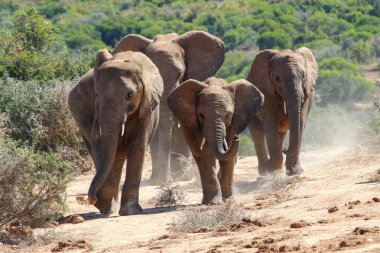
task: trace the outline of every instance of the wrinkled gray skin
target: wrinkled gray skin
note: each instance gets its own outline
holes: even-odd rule
[[[283,151],[286,155],[286,169],[288,175],[294,175],[302,172],[299,159],[302,135],[304,130],[307,116],[312,106],[315,91],[314,90],[318,74],[318,66],[312,53],[308,48],[301,48],[295,51],[287,50],[280,51],[276,50],[266,50],[258,54],[253,62],[247,79],[259,88],[265,97],[265,102],[263,107],[248,127],[254,142],[259,164],[258,169],[260,175],[265,175],[274,171],[281,169],[283,161]],[[288,129],[290,133],[289,146],[287,150],[282,151],[283,140]],[[265,147],[264,136],[266,140],[269,152],[269,159]]]
[[[247,126],[257,111],[262,107],[264,100],[262,93],[253,85],[245,80],[239,80],[229,84],[222,79],[212,77],[208,79],[203,83],[192,79],[186,81],[173,91],[168,97],[168,105],[181,124],[181,128],[184,135],[199,169],[203,192],[202,204],[217,204],[222,202],[222,199],[227,199],[231,197],[233,193],[232,189],[233,183],[233,173],[239,142],[238,136]],[[216,159],[219,159],[220,169],[220,177],[218,178],[216,174]],[[226,139],[226,145],[223,143]]]
[[[139,35],[132,34],[125,37],[119,42],[113,53],[129,50],[142,52],[149,57],[158,68],[164,81],[164,92],[160,104],[160,119],[158,127],[151,144],[152,164],[152,170],[151,183],[156,184],[167,181],[170,176],[169,171],[180,176],[182,172],[179,160],[181,156],[189,157],[189,149],[181,133],[177,120],[173,118],[166,101],[168,94],[177,87],[184,81],[191,78],[202,81],[215,74],[224,61],[224,49],[223,42],[219,39],[205,32],[199,31],[193,31],[180,35],[174,33],[163,35],[156,35],[153,40],[148,39]]]
[[[128,215],[141,213],[142,209],[139,203],[139,188],[143,165],[144,153],[157,127],[159,118],[159,108],[158,104],[163,91],[163,82],[158,70],[151,60],[142,53],[129,51],[117,53],[113,55],[104,48],[97,55],[95,67],[85,74],[69,94],[69,108],[78,126],[96,167],[96,174],[91,183],[88,193],[88,201],[97,207],[102,214],[108,215],[114,212],[115,206],[118,199],[120,179],[124,162],[128,157],[125,183],[122,190],[121,202],[119,215]]]

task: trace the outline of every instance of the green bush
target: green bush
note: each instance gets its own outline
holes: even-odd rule
[[[341,57],[333,57],[331,58],[327,58],[321,61],[319,65],[319,76],[317,82],[316,89],[321,98],[320,104],[324,106],[330,103],[348,105],[352,105],[352,103],[369,99],[376,90],[376,86],[371,82],[364,78],[358,65]]]
[[[72,78],[85,73],[85,69],[89,68],[92,61],[88,56],[77,57],[76,54],[71,55],[64,44],[62,44],[63,39],[58,34],[57,28],[47,21],[33,9],[28,9],[25,11],[17,11],[12,18],[13,22],[7,27],[2,28],[2,34],[0,38],[0,76],[6,73],[10,76],[22,80],[28,80],[32,79],[41,80],[47,80],[55,78]]]
[[[249,134],[241,134],[240,137],[239,150],[238,152],[239,156],[250,156],[255,155],[255,151],[253,142]]]
[[[53,218],[63,212],[65,208],[64,204],[66,184],[73,177],[74,173],[73,169],[75,166],[70,160],[66,159],[67,155],[65,150],[60,150],[57,152],[50,153],[35,151],[30,147],[14,141],[8,138],[3,124],[4,120],[4,114],[1,118],[2,123],[0,141],[0,229],[11,222],[16,220],[26,224],[31,224],[37,219],[42,219]]]

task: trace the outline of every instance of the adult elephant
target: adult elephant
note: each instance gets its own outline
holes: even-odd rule
[[[101,213],[107,215],[113,213],[115,205],[118,199],[120,179],[124,162],[128,157],[125,183],[122,190],[121,203],[119,215],[127,215],[141,213],[142,209],[138,202],[139,194],[139,186],[143,167],[144,153],[157,127],[159,118],[159,108],[158,104],[163,91],[163,82],[157,68],[147,56],[138,52],[119,52],[113,55],[105,48],[97,53],[95,66],[81,78],[79,82],[71,91],[69,95],[69,108],[78,126],[96,167],[96,174],[91,183],[88,193],[89,202],[97,207]]]
[[[199,170],[203,192],[202,204],[214,204],[221,203],[223,199],[227,199],[232,196],[233,174],[239,142],[238,135],[247,127],[253,116],[262,107],[264,98],[261,92],[253,85],[245,80],[239,80],[229,84],[222,79],[216,78],[209,78],[204,82],[200,82],[192,79],[186,81],[173,91],[168,98],[168,105],[181,124],[181,129],[190,148]],[[216,159],[219,159],[220,169],[220,178],[218,179],[216,173]]]
[[[286,169],[288,175],[293,175],[301,173],[302,169],[300,165],[299,158],[302,135],[304,130],[307,116],[312,106],[315,91],[314,90],[318,73],[318,65],[311,51],[307,48],[303,47],[295,51],[287,50],[280,51],[276,50],[265,50],[258,54],[253,62],[247,79],[259,88],[265,97],[265,102],[263,108],[252,121],[249,126],[249,130],[254,142],[259,164],[258,166],[259,174],[264,175],[275,170],[281,169],[283,161],[283,157],[282,152],[286,153]],[[287,150],[282,150],[283,140],[288,129],[290,133],[289,146]],[[264,141],[264,136],[266,140],[269,152],[269,159],[266,151]]]
[[[179,158],[183,155],[187,157],[189,154],[189,148],[185,142],[180,130],[180,126],[175,118],[172,117],[166,101],[169,93],[187,79],[193,79],[202,81],[215,74],[224,61],[224,45],[222,41],[216,37],[206,32],[200,31],[190,31],[179,36],[174,33],[163,35],[157,35],[151,40],[139,35],[133,34],[128,35],[121,40],[112,53],[130,50],[142,52],[149,57],[158,68],[163,79],[164,85],[164,92],[161,98],[160,109],[160,119],[157,131],[151,143],[152,165],[151,183],[155,183],[166,182],[169,176],[169,168],[171,167],[172,174],[181,174],[180,163]]]

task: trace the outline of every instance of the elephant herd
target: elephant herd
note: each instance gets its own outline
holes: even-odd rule
[[[300,146],[307,115],[311,109],[318,72],[318,66],[311,51],[305,47],[297,50],[266,50],[259,53],[254,60],[247,78],[228,83],[220,78],[213,77],[224,62],[224,43],[218,38],[204,31],[191,31],[181,35],[174,34],[158,35],[152,40],[133,34],[123,37],[112,52],[104,49],[97,53],[94,68],[88,71],[73,88],[69,95],[69,107],[96,167],[96,172],[88,192],[88,201],[96,206],[102,214],[107,215],[113,213],[119,198],[119,186],[123,165],[127,159],[126,177],[122,190],[119,215],[139,214],[143,211],[139,203],[139,191],[145,151],[150,144],[152,163],[151,184],[157,184],[182,174],[180,158],[192,154],[199,170],[203,194],[202,204],[218,204],[233,196],[233,174],[239,143],[239,135],[247,126],[254,142],[259,165],[259,175],[264,176],[282,168],[284,152],[287,175],[294,175],[302,172],[299,161]],[[290,134],[288,150],[282,150],[284,136],[289,129]],[[220,170],[216,173],[216,159],[219,160]]]

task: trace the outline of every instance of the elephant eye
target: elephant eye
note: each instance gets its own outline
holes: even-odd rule
[[[133,97],[133,92],[131,91],[130,90],[126,96],[126,99],[129,99]]]

